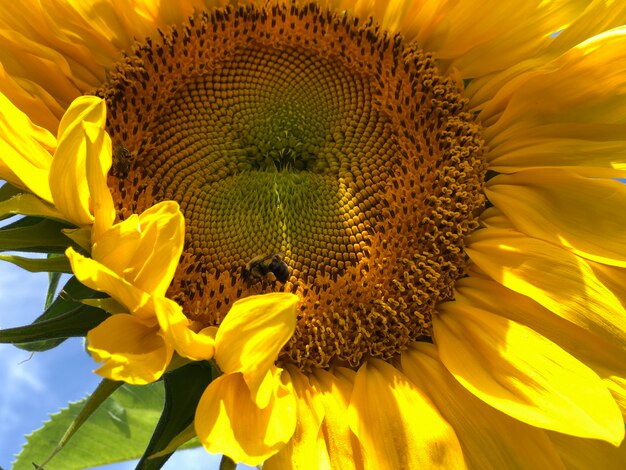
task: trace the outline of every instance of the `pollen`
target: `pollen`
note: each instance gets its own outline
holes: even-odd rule
[[[384,31],[370,20],[362,21],[345,13],[332,13],[316,6],[277,5],[264,7],[246,6],[199,12],[186,23],[161,31],[158,37],[139,42],[109,74],[109,79],[96,93],[108,101],[108,129],[117,150],[109,180],[119,220],[168,198],[179,202],[186,219],[185,249],[168,295],[182,305],[185,315],[205,325],[218,325],[236,300],[247,295],[281,291],[300,295],[297,331],[281,353],[280,362],[295,364],[303,370],[340,364],[356,367],[371,356],[390,361],[412,341],[431,337],[431,321],[438,303],[452,298],[454,281],[466,273],[464,237],[478,226],[476,218],[484,204],[483,188],[485,165],[481,128],[467,108],[462,85],[439,71],[435,59],[420,48]]]

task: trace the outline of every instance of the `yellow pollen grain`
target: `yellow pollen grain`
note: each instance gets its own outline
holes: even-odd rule
[[[483,206],[484,152],[481,131],[454,80],[441,75],[431,54],[379,29],[370,19],[364,23],[346,14],[329,12],[314,6],[278,5],[262,8],[249,6],[198,13],[185,24],[161,31],[159,37],[139,42],[110,74],[110,80],[95,92],[109,104],[108,131],[130,153],[129,171],[109,177],[119,220],[168,198],[179,201],[187,226],[183,256],[168,294],[182,305],[187,316],[206,325],[218,325],[236,300],[247,295],[277,291],[293,292],[301,296],[296,333],[281,352],[280,361],[297,364],[302,370],[339,363],[355,367],[371,356],[389,360],[411,341],[430,335],[430,322],[438,303],[451,297],[453,284],[465,271],[464,237],[477,226],[474,214]],[[271,273],[249,275],[251,260],[279,254],[290,274],[284,285]]]

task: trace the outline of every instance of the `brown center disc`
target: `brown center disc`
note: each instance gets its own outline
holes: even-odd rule
[[[168,294],[182,305],[187,316],[209,326],[219,324],[235,300],[248,295],[276,291],[296,292],[301,298],[297,330],[280,358],[303,368],[327,367],[332,360],[355,367],[369,357],[390,358],[413,340],[428,337],[437,302],[451,298],[454,281],[463,275],[467,261],[462,240],[477,224],[475,216],[483,206],[484,152],[480,127],[467,110],[457,83],[441,75],[430,55],[369,23],[360,26],[358,19],[305,5],[264,8],[251,6],[200,13],[181,26],[162,32],[159,39],[139,42],[96,93],[106,98],[109,111],[108,129],[115,143],[114,164],[109,181],[121,220],[167,198],[179,201],[187,223],[184,253]]]

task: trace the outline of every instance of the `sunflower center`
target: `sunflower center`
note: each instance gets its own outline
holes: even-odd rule
[[[187,316],[206,325],[218,325],[234,301],[246,295],[275,291],[296,292],[301,298],[297,331],[280,358],[306,369],[340,363],[356,367],[369,357],[390,359],[414,339],[427,338],[437,303],[451,298],[454,281],[463,275],[467,260],[462,239],[477,225],[475,217],[484,204],[482,188],[485,167],[480,129],[469,113],[455,81],[440,75],[432,56],[371,24],[359,25],[358,19],[308,6],[249,7],[205,12],[134,47],[96,93],[106,98],[109,111],[108,127],[115,144],[114,163],[109,180],[120,220],[166,198],[178,201],[187,221],[184,253],[168,294],[182,305]]]

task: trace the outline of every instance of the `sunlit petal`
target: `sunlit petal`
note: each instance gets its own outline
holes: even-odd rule
[[[366,467],[374,469],[427,468],[435,466],[443,468],[465,468],[464,459],[456,434],[427,396],[394,367],[378,359],[370,359],[356,374],[348,415],[350,426],[362,445]]]

